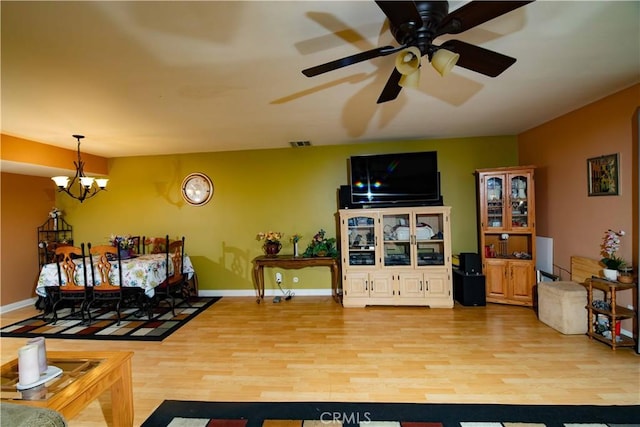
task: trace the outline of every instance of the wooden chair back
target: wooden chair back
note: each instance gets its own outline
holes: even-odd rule
[[[57,323],[58,315],[58,307],[64,301],[73,301],[70,312],[74,313],[75,309],[75,303],[80,301],[80,311],[83,324],[85,320],[85,308],[88,301],[90,286],[79,285],[76,280],[76,274],[78,267],[74,259],[80,258],[79,262],[83,266],[82,270],[84,275],[84,283],[88,284],[87,275],[87,270],[85,260],[85,246],[83,242],[80,248],[72,246],[57,247],[55,251],[56,262],[58,273],[59,285],[52,295],[54,302],[52,307],[53,317],[53,324]],[[62,274],[64,273],[66,280],[63,281]]]
[[[143,240],[144,244],[143,245],[143,253],[156,254],[164,254],[167,248],[166,243],[168,240],[164,237],[144,237]]]
[[[82,247],[68,246],[60,246],[55,249],[55,253],[58,269],[58,274],[60,289],[60,291],[84,291],[84,286],[78,285],[76,278],[77,265],[73,260],[80,257],[84,263],[84,244]],[[85,273],[85,284],[86,282],[86,269],[84,269]],[[62,279],[63,272],[65,276],[65,280]]]
[[[142,241],[140,236],[132,236],[131,239],[133,241],[133,245],[132,252],[135,254],[141,254],[143,250],[143,246]]]
[[[168,242],[167,252],[167,267],[168,265],[169,259],[173,266],[173,274],[169,275],[169,268],[167,268],[168,280],[173,283],[182,281],[184,276],[184,270],[183,266],[184,262],[184,237],[180,240],[169,242],[167,235],[166,241]]]
[[[91,271],[93,288],[94,292],[107,291],[113,292],[119,290],[122,282],[122,272],[121,267],[120,252],[118,248],[110,245],[99,245],[92,247],[89,242],[88,246],[90,263],[93,267]],[[118,264],[119,283],[116,283],[111,280],[110,275],[112,269],[112,265],[109,258],[117,260]],[[96,270],[99,275],[99,280],[96,280]]]

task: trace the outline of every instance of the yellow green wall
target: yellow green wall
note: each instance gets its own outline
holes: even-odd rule
[[[201,290],[252,290],[251,260],[261,254],[261,243],[254,238],[259,231],[282,231],[286,236],[282,253],[293,252],[287,237],[297,232],[303,235],[300,247],[303,251],[312,235],[323,227],[329,237],[337,236],[337,188],[348,183],[347,160],[351,155],[437,150],[442,181],[442,191],[446,205],[452,206],[452,230],[453,252],[477,251],[475,169],[518,164],[516,136],[417,141],[393,141],[350,145],[159,156],[119,158],[109,160],[109,186],[107,191],[81,204],[62,194],[57,195],[58,207],[62,209],[68,222],[73,225],[76,244],[106,242],[111,233],[153,236],[186,236],[186,250],[195,265]],[[180,196],[180,186],[184,177],[191,172],[204,172],[214,181],[215,191],[212,201],[203,207],[193,207],[185,203]],[[329,269],[282,270],[285,288],[330,290]],[[266,291],[274,287],[273,272],[267,272]],[[294,286],[291,280],[295,275],[301,281]]]

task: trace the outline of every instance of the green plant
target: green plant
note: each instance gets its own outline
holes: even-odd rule
[[[317,234],[315,234],[304,253],[303,254],[304,257],[337,257],[338,253],[336,245],[336,238],[326,238],[325,235],[326,234],[325,230],[321,229]]]

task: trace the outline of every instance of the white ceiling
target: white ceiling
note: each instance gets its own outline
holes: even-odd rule
[[[259,1],[139,2],[99,1],[48,2],[2,1],[1,123],[3,133],[75,150],[74,133],[83,133],[82,152],[111,157],[289,147],[290,141],[309,140],[315,146],[401,139],[419,139],[517,134],[640,81],[640,1],[537,1],[459,35],[443,37],[435,43],[454,38],[518,58],[516,63],[495,79],[457,67],[446,77],[441,77],[429,66],[423,66],[419,90],[404,89],[397,100],[378,106],[377,99],[393,67],[393,55],[360,63],[312,78],[303,77],[300,70],[382,45],[396,44],[386,27],[384,15],[374,1]],[[465,2],[450,2],[451,11]]]

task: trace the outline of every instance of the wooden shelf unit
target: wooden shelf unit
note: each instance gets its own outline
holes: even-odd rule
[[[618,347],[634,347],[636,342],[634,338],[621,335],[616,335],[616,323],[623,319],[635,319],[637,315],[637,307],[630,309],[617,304],[617,291],[632,290],[637,287],[637,284],[624,284],[619,282],[615,282],[595,277],[592,278],[587,280],[587,293],[588,329],[587,334],[591,339],[595,339],[611,346],[614,351]],[[609,321],[609,331],[611,339],[596,331],[597,315],[602,315],[608,317]],[[605,302],[608,302],[609,309],[597,308],[593,306],[593,288],[604,291]]]
[[[37,229],[38,247],[38,257],[40,270],[46,264],[54,262],[55,258],[55,249],[60,246],[69,245],[73,245],[73,227],[70,225],[61,217],[56,219],[50,217]]]

